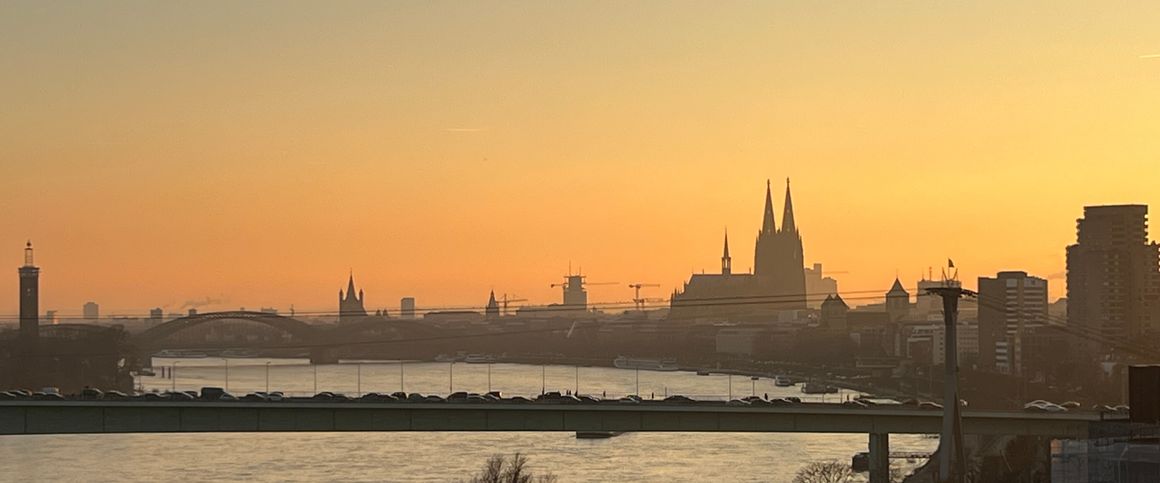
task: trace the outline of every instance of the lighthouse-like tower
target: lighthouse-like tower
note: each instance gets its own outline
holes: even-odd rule
[[[30,345],[37,341],[39,334],[39,267],[35,266],[33,249],[31,241],[28,241],[24,250],[24,265],[18,268],[20,293],[19,336],[22,342]]]

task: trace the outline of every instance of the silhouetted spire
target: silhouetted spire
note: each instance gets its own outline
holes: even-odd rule
[[[353,298],[355,293],[355,286],[353,280],[353,273],[352,271],[348,280],[348,285],[346,293],[347,298]]]
[[[789,183],[789,178],[787,178],[784,207],[783,216],[783,221],[781,231],[786,232],[795,232],[797,231],[794,219],[793,209]]]
[[[725,233],[724,242],[723,255],[721,261],[721,273],[724,275],[731,275],[731,259],[729,251],[728,238],[727,229]]]
[[[897,276],[891,288],[887,294],[889,296],[891,295],[908,296],[909,294],[905,289]]]
[[[762,228],[762,234],[771,234],[776,231],[776,227],[772,202],[770,181],[767,179],[767,187]]]

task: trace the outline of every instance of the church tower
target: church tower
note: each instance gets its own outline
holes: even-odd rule
[[[353,280],[353,273],[351,273],[346,291],[345,298],[342,290],[339,291],[339,323],[348,322],[368,315],[364,307],[364,296],[362,290],[359,290],[356,298],[355,293],[355,286]]]
[[[721,275],[731,275],[731,257],[729,252],[728,235],[726,230],[724,240],[724,244],[723,255],[721,261]]]
[[[776,275],[778,279],[778,291],[786,308],[802,309],[807,307],[806,302],[806,295],[803,245],[801,236],[796,226],[790,189],[789,179],[787,177],[782,226],[778,233],[778,266],[781,272]]]

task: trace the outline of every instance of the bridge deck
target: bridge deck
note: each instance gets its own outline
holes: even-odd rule
[[[60,401],[0,401],[0,434],[137,433],[165,432],[428,431],[569,431],[696,432],[769,432],[933,434],[940,430],[941,412],[920,410],[794,406],[788,407],[739,407],[692,404],[588,405],[522,404],[382,403],[347,402],[343,403],[290,402],[268,403],[224,402]],[[1098,414],[1075,413],[967,412],[963,414],[963,431],[968,434],[1030,435],[1063,438],[1086,438],[1091,424],[1101,420]]]

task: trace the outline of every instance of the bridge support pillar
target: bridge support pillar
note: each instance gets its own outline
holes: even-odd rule
[[[889,437],[889,433],[869,433],[869,483],[890,483]]]
[[[332,350],[326,348],[318,347],[310,350],[310,362],[315,365],[322,364],[330,364],[337,363],[338,359]]]

